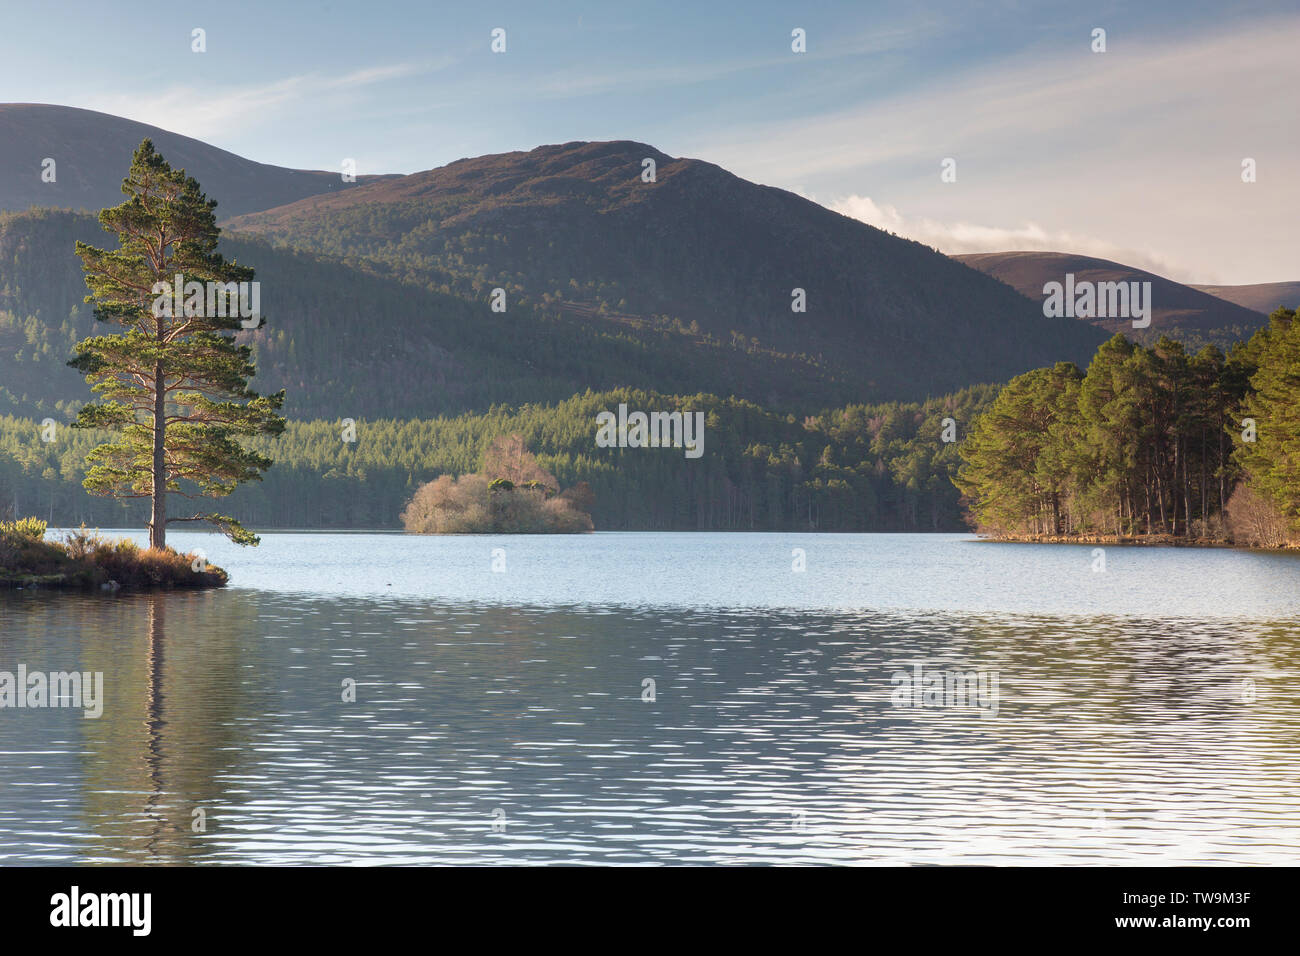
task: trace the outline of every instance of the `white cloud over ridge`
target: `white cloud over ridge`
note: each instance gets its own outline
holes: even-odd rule
[[[1049,230],[1034,222],[1027,222],[1015,227],[988,226],[964,221],[945,222],[923,217],[907,217],[894,206],[877,204],[870,197],[853,195],[825,203],[827,208],[894,234],[926,244],[948,255],[1012,251],[1045,251],[1071,253],[1106,259],[1145,270],[1176,281],[1191,282],[1200,280],[1165,258],[1090,236],[1059,230]]]

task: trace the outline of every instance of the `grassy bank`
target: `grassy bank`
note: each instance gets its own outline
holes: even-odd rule
[[[108,539],[82,528],[60,541],[45,541],[46,523],[34,518],[0,522],[0,588],[42,587],[90,590],[132,590],[223,587],[229,578],[226,572],[192,554],[181,554],[172,549],[141,549],[135,542],[125,539]]]
[[[1049,543],[1056,544],[1173,547],[1216,548],[1230,548],[1261,551],[1291,551],[1300,550],[1300,542],[1273,543],[1265,544],[1258,541],[1240,541],[1219,537],[1196,537],[1166,534],[1135,535],[1091,534],[1062,535],[977,532],[983,540],[1001,543]]]

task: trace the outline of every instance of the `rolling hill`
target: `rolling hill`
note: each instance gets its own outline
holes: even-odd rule
[[[1110,332],[1121,332],[1133,339],[1150,342],[1164,333],[1194,346],[1208,341],[1223,347],[1247,337],[1266,322],[1267,313],[1216,296],[1200,288],[1178,283],[1146,271],[1108,260],[1066,253],[1030,251],[1007,252],[961,255],[954,258],[1009,285],[1041,307],[1046,282],[1063,282],[1066,273],[1073,273],[1076,281],[1105,282],[1151,282],[1152,316],[1150,328],[1135,330],[1129,319],[1095,318],[1092,323]]]
[[[1268,315],[1280,307],[1287,308],[1296,308],[1300,303],[1300,282],[1277,282],[1248,285],[1193,285],[1192,288],[1252,310]]]
[[[98,211],[123,200],[119,187],[134,151],[143,139],[149,138],[174,167],[184,168],[199,180],[209,197],[218,200],[219,215],[230,216],[278,206],[321,193],[342,192],[378,177],[358,177],[355,184],[344,183],[339,172],[295,170],[254,162],[200,141],[151,126],[95,111],[55,105],[0,103],[0,168],[7,172],[0,180],[0,211],[22,211],[34,206]],[[42,163],[53,158],[55,182],[42,181]]]
[[[235,218],[225,225],[235,233],[367,265],[398,278],[487,305],[492,288],[504,288],[508,301],[616,327],[642,324],[708,335],[732,348],[805,357],[859,388],[858,397],[920,397],[1010,375],[1063,358],[1085,361],[1102,336],[1074,320],[1049,319],[1013,291],[920,244],[900,239],[783,190],[751,184],[706,161],[669,157],[648,145],[624,142],[577,142],[454,162],[440,168]],[[656,182],[642,181],[643,159],[656,163]],[[791,311],[796,288],[806,294],[806,312]],[[797,398],[778,388],[786,405]]]
[[[734,395],[786,415],[806,414],[852,402],[923,399],[1065,359],[1085,363],[1105,334],[1082,322],[1048,318],[1013,290],[918,243],[900,239],[781,190],[749,183],[707,162],[671,157],[637,142],[573,143],[460,161],[410,176],[376,178],[342,190],[335,176],[264,166],[140,124],[77,109],[11,106],[0,110],[0,148],[29,157],[71,140],[68,129],[95,140],[59,180],[85,204],[121,201],[116,186],[139,139],[148,134],[170,162],[188,167],[223,212],[246,212],[223,220],[223,251],[256,269],[268,325],[245,335],[257,346],[260,390],[288,389],[287,411],[297,417],[403,418],[480,411],[501,403],[557,402],[584,391],[632,387],[668,393]],[[73,243],[113,244],[88,214],[30,210],[0,215],[0,412],[64,416],[88,396],[83,382],[64,365],[74,342],[94,328]],[[655,183],[640,178],[647,156],[658,164]],[[804,289],[806,311],[791,310],[794,289]],[[490,307],[497,287],[505,290],[506,311]]]

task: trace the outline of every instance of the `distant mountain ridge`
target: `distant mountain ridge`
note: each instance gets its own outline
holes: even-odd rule
[[[0,168],[7,174],[0,178],[0,211],[22,211],[34,206],[96,211],[123,201],[120,186],[134,149],[148,137],[175,168],[183,168],[200,182],[208,196],[218,200],[218,216],[227,217],[278,206],[321,193],[341,192],[380,177],[357,177],[357,184],[344,183],[340,172],[296,170],[255,162],[197,140],[149,125],[95,111],[57,105],[0,103]],[[54,183],[42,180],[43,162],[54,159]]]
[[[1091,323],[1110,332],[1122,332],[1131,338],[1146,340],[1165,334],[1195,342],[1214,342],[1222,346],[1249,336],[1266,321],[1267,313],[1215,296],[1202,288],[1179,283],[1138,268],[1109,260],[1069,253],[1034,251],[1010,251],[953,256],[959,261],[1010,285],[1041,308],[1044,300],[1044,285],[1051,282],[1063,282],[1067,273],[1073,273],[1076,282],[1151,282],[1152,314],[1150,328],[1136,331],[1128,318],[1094,318]]]
[[[1270,314],[1278,308],[1296,308],[1300,303],[1300,281],[1238,285],[1193,285],[1190,287],[1265,315]]]

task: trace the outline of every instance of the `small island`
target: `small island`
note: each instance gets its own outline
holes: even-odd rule
[[[582,533],[594,530],[590,512],[595,499],[588,485],[582,481],[561,493],[557,479],[542,467],[534,455],[527,450],[520,434],[500,437],[486,451],[481,472],[457,476],[443,475],[419,487],[400,516],[408,532],[428,534],[487,534]]]
[[[169,509],[169,495],[187,499],[228,497],[240,484],[259,479],[273,461],[248,447],[243,440],[282,433],[284,391],[262,397],[248,386],[255,372],[252,347],[235,341],[237,333],[263,325],[254,271],[219,254],[215,206],[192,176],[171,167],[146,138],[135,151],[121,190],[129,199],[99,212],[99,225],[119,243],[115,249],[101,249],[77,239],[75,246],[96,319],[120,330],[79,339],[68,365],[84,375],[96,400],[79,405],[73,426],[107,439],[85,455],[84,489],[95,496],[150,500],[149,547],[143,550],[133,540],[109,540],[82,527],[59,541],[45,541],[47,522],[32,517],[0,522],[0,586],[119,590],[222,587],[228,582],[225,570],[208,565],[202,555],[182,554],[165,544],[168,524],[197,522],[212,525],[238,545],[256,545],[259,539],[233,518],[218,513],[174,514]]]
[[[30,518],[0,522],[0,588],[63,588],[87,590],[123,590],[224,587],[229,577],[224,570],[208,563],[199,555],[179,553],[171,548],[142,548],[130,539],[110,539],[83,528],[71,532],[61,541],[45,541],[46,521]]]

